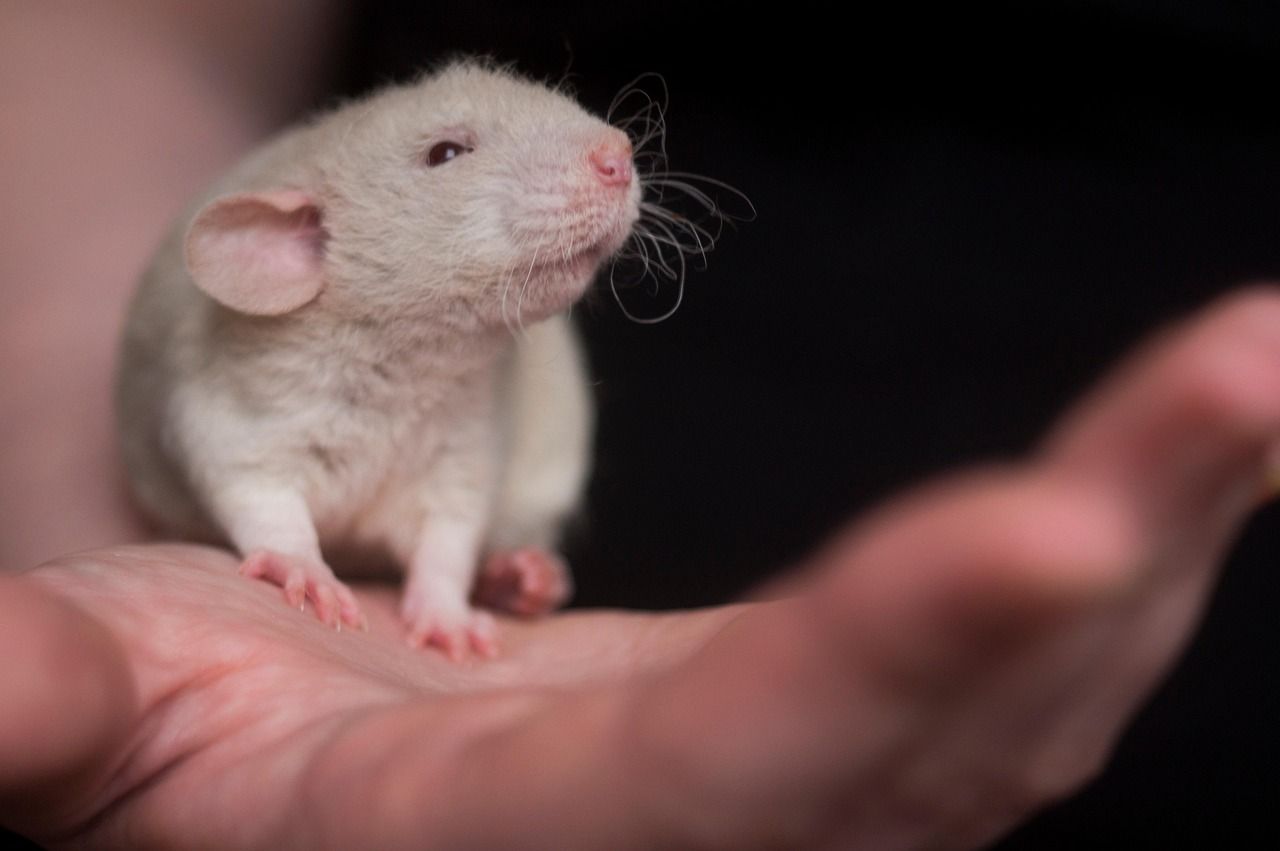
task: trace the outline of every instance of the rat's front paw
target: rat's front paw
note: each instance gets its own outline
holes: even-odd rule
[[[538,616],[548,614],[563,606],[572,594],[573,586],[569,571],[563,560],[554,553],[540,548],[529,547],[520,549],[501,551],[493,554],[486,560],[478,578],[474,599],[480,604],[509,613],[527,616]]]
[[[473,653],[482,658],[493,658],[498,652],[497,627],[492,617],[463,603],[439,601],[423,591],[410,589],[406,593],[400,610],[407,629],[406,641],[413,648],[435,647],[445,653],[451,660],[460,661]]]
[[[331,569],[322,562],[269,550],[257,550],[250,553],[240,565],[239,572],[246,577],[266,580],[283,588],[287,603],[303,611],[306,601],[310,601],[318,618],[326,625],[340,629],[343,624],[353,628],[368,629],[354,594],[333,574]]]

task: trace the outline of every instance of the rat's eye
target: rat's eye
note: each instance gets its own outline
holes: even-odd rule
[[[438,166],[466,153],[473,151],[472,147],[453,141],[442,141],[432,146],[428,151],[425,158],[426,164],[431,167]]]

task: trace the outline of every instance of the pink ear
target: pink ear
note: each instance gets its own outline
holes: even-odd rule
[[[187,231],[185,246],[187,268],[198,287],[221,304],[243,313],[268,316],[281,315],[304,306],[318,295],[323,285],[322,264],[326,233],[322,225],[319,205],[307,194],[294,189],[221,196],[202,208]]]

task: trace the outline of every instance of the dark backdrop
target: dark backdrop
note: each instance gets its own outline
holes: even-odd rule
[[[352,29],[345,93],[406,75],[453,52],[486,52],[544,78],[570,77],[587,106],[602,112],[618,89],[642,71],[661,71],[670,89],[668,146],[672,168],[724,179],[751,196],[759,218],[725,234],[706,271],[690,273],[682,308],[660,326],[626,321],[605,289],[577,312],[589,343],[600,411],[597,472],[590,493],[589,520],[569,541],[583,605],[688,606],[725,600],[797,557],[856,510],[938,470],[1025,450],[1070,399],[1143,332],[1240,282],[1280,274],[1280,9],[1267,2],[1039,2],[1035,12],[1005,4],[947,12],[904,1],[822,12],[787,3],[726,10],[688,2],[526,4],[474,1],[365,4]],[[1268,827],[1269,837],[1247,847],[1280,847],[1270,810],[1280,802],[1280,702],[1277,552],[1280,511],[1263,511],[1238,546],[1196,645],[1126,738],[1106,776],[1075,799],[1039,818],[1007,842],[1005,848],[1192,847],[1205,840],[1242,848],[1245,825]],[[634,313],[661,313],[675,291],[623,293]]]

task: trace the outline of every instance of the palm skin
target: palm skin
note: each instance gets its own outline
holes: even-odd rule
[[[404,647],[392,588],[356,587],[370,632],[336,632],[280,604],[278,589],[239,577],[228,553],[178,545],[140,545],[68,556],[0,585],[0,639],[19,649],[0,694],[0,821],[54,847],[383,848],[972,848],[1001,835],[1039,807],[1080,787],[1102,767],[1118,735],[1188,641],[1225,548],[1262,493],[1270,449],[1280,430],[1280,294],[1257,289],[1228,299],[1156,340],[1065,418],[1038,453],[1021,463],[956,475],[907,495],[856,524],[818,553],[780,599],[688,613],[571,612],[531,622],[504,621],[501,658],[461,665]]]

